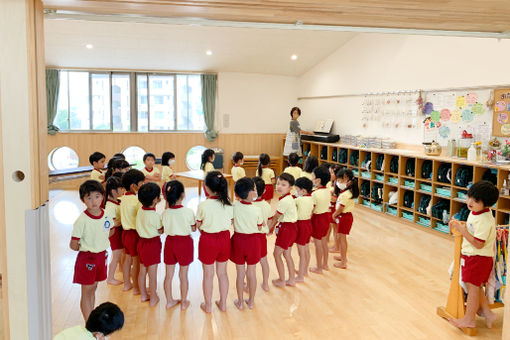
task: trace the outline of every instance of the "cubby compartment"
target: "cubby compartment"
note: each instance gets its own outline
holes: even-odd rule
[[[389,161],[385,162],[385,172],[393,175],[398,176],[399,172],[399,162],[400,164],[399,156],[395,155],[388,155],[385,157],[389,158]]]
[[[332,162],[333,163],[338,163],[338,151],[339,149],[335,147],[328,147],[328,160]]]
[[[374,181],[382,183],[384,183],[384,175],[383,173],[379,173],[373,172],[373,177],[372,177]]]
[[[413,222],[414,222],[414,216],[413,212],[405,210],[402,210],[400,213],[400,217],[408,221]]]
[[[373,171],[383,173],[385,169],[384,165],[385,161],[385,155],[380,153],[374,153],[376,152],[372,153],[372,159],[373,165],[372,167]]]
[[[385,178],[386,176],[385,183],[393,186],[398,186],[399,184],[399,177],[397,175],[393,174],[387,174],[386,173]]]
[[[448,225],[449,224],[444,224],[443,222],[437,221],[436,220],[435,225],[433,228],[435,230],[446,234],[450,234],[450,229]]]
[[[348,162],[348,149],[343,148],[339,148],[337,152],[337,162],[341,164],[342,165],[346,165]]]
[[[370,200],[371,187],[370,183],[371,184],[369,180],[361,180],[360,187],[360,197],[364,198],[365,199]]]
[[[328,161],[328,146],[322,145],[320,147],[320,160],[324,161]]]
[[[439,196],[445,198],[451,198],[452,194],[452,188],[449,186],[444,185],[441,183],[437,183],[433,185],[434,189],[434,195]]]
[[[434,196],[432,199],[433,204],[432,202],[431,212],[432,218],[439,221],[443,221],[443,219],[446,223],[449,219],[450,217],[450,204],[451,204],[450,200],[441,198]]]
[[[510,214],[510,197],[504,196],[500,196],[497,203],[497,209],[502,212]]]
[[[371,152],[361,151],[360,150],[359,157],[360,165],[360,169],[364,170],[368,170],[370,173],[370,171],[372,167],[371,156],[372,156]]]
[[[399,206],[402,209],[410,211],[414,211],[414,198],[415,194],[413,190],[409,190],[401,189],[400,192],[399,202]]]
[[[466,199],[467,199],[467,189],[462,189],[458,187],[454,187],[452,190],[452,199],[459,202],[465,203]]]
[[[418,215],[416,223],[422,226],[430,228],[431,226],[431,219],[429,217],[419,216]]]
[[[407,189],[411,189],[414,190],[415,188],[415,180],[411,178],[400,177],[401,185],[403,187]]]
[[[475,166],[474,173],[474,182],[477,182],[481,180],[487,180],[498,186],[498,188],[501,188],[502,182],[500,185],[498,182],[498,169],[496,168],[491,167],[487,166]],[[502,169],[501,169],[500,171],[506,171]]]
[[[417,214],[425,216],[430,216],[430,212],[429,209],[428,209],[432,202],[432,195],[425,194],[423,193],[418,192],[417,191],[415,201],[416,199],[416,210]]]
[[[438,161],[434,161],[433,164],[433,173],[434,173],[433,177],[435,182],[440,183],[446,185],[451,185],[453,176],[452,171],[452,163],[448,162]]]
[[[458,201],[453,201],[451,207],[451,218],[454,218],[461,221],[466,221],[470,213],[470,212],[466,204]]]
[[[310,155],[314,155],[316,154],[312,153],[312,144],[308,142],[303,142],[302,147],[302,152],[305,158],[309,156]]]
[[[359,158],[360,154],[359,150],[354,150],[350,149],[349,152],[349,165],[351,165],[353,167],[359,167]]]
[[[367,179],[371,179],[372,175],[370,171],[368,170],[361,170],[361,172],[360,173],[362,178]]]
[[[375,182],[371,182],[371,199],[372,203],[377,204],[382,204],[384,196],[384,185],[380,183]]]
[[[499,225],[508,225],[510,222],[510,214],[505,212],[497,211],[496,216],[496,223]]]
[[[390,205],[386,205],[386,214],[393,216],[397,216],[398,211],[396,207]]]
[[[398,205],[399,193],[398,187],[396,187],[389,185],[384,185],[383,201],[385,205],[394,207],[396,209]]]
[[[455,187],[462,188],[467,188],[473,184],[474,167],[470,165],[466,165],[457,163],[452,164],[452,183]]]
[[[416,180],[416,190],[420,192],[433,194],[431,193],[434,191],[432,190],[432,186],[431,182],[418,180],[417,182]]]
[[[416,174],[416,159],[411,157],[401,156],[400,159],[400,167],[399,172],[401,177],[409,179],[414,179]]]
[[[422,181],[430,182],[432,181],[433,171],[433,161],[428,159],[417,158],[416,163],[416,178]]]

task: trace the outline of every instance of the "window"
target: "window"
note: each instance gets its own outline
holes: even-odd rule
[[[79,159],[77,154],[72,148],[65,146],[59,147],[51,151],[48,157],[48,165],[50,170],[61,170],[65,169],[78,167],[79,163]]]
[[[149,95],[150,99],[149,101],[150,105],[149,114],[149,130],[175,130],[174,90],[174,76],[162,75],[149,75]]]
[[[111,116],[110,107],[110,78],[109,74],[91,74],[92,86],[92,130],[110,130],[111,126],[110,125],[111,121],[110,120]]]
[[[69,102],[68,104],[70,128],[72,130],[86,130],[90,129],[90,119],[89,96],[89,76],[88,72],[68,72],[68,92]]]
[[[111,105],[112,113],[112,123],[113,131],[129,131],[131,127],[130,120],[131,103],[130,88],[130,78],[129,74],[114,74],[112,76],[112,86],[111,90],[112,96],[112,101]]]
[[[186,155],[185,159],[187,167],[191,170],[199,170],[200,168],[201,162],[201,158],[202,154],[207,148],[203,146],[198,145],[189,149]]]
[[[135,164],[133,168],[141,169],[144,165],[143,161],[143,157],[146,152],[145,150],[140,147],[136,146],[130,146],[123,150],[122,152],[126,158],[126,161],[131,164]]]

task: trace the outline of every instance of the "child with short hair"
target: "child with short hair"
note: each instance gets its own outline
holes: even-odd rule
[[[311,195],[313,188],[313,182],[309,179],[305,177],[302,177],[297,179],[295,183],[297,198],[295,199],[297,210],[297,231],[296,243],[298,248],[299,258],[299,271],[295,282],[304,282],[304,277],[308,275],[308,269],[310,261],[310,254],[309,245],[312,233],[312,220],[311,222],[314,206],[314,201]]]
[[[87,206],[86,210],[82,212],[74,223],[70,245],[71,249],[78,252],[75,264],[73,283],[81,284],[81,296],[80,305],[84,321],[88,319],[91,312],[94,308],[95,302],[95,294],[98,282],[103,281],[107,278],[107,250],[110,245],[108,237],[114,232],[111,228],[114,224],[113,220],[110,216],[106,215],[101,207],[104,197],[104,190],[102,184],[95,180],[88,180],[80,185],[79,191],[80,199]]]
[[[278,223],[277,237],[275,244],[274,255],[279,278],[271,282],[276,286],[282,288],[286,286],[296,286],[294,263],[291,254],[291,248],[296,239],[297,233],[297,208],[293,196],[289,193],[295,182],[293,176],[287,173],[282,173],[278,178],[276,188],[280,196],[276,212],[271,221],[268,232],[272,233]],[[282,258],[282,253],[287,263],[289,275],[289,279],[285,281],[285,270]]]
[[[95,168],[91,171],[90,178],[90,179],[98,181],[102,184],[104,183],[105,179],[105,175],[103,172],[106,159],[106,156],[102,153],[97,151],[95,152],[89,156],[89,160],[90,164]]]
[[[264,222],[261,209],[253,205],[253,201],[257,195],[255,189],[255,185],[252,179],[244,177],[238,180],[235,184],[234,190],[240,200],[235,202],[233,206],[234,226],[234,234],[231,239],[231,251],[230,260],[236,264],[236,269],[237,273],[236,284],[238,299],[234,301],[235,306],[241,311],[244,307],[244,301],[250,309],[254,308],[254,301],[257,283],[256,276],[256,266],[260,259],[260,231]],[[245,302],[243,298],[244,288],[244,279],[246,275],[249,297]]]
[[[156,161],[156,156],[152,153],[147,153],[143,156],[143,160],[145,167],[141,170],[145,177],[145,182],[153,182],[157,183],[161,180],[161,176],[160,172],[158,168],[154,166]]]
[[[121,309],[116,304],[109,302],[104,302],[92,310],[86,322],[85,327],[81,326],[77,326],[63,330],[54,337],[55,340],[105,339],[109,335],[121,329],[124,324],[124,315]]]
[[[139,189],[144,183],[145,177],[141,171],[135,169],[131,169],[124,174],[121,179],[122,185],[126,191],[125,195],[122,198],[120,206],[122,226],[123,230],[122,235],[122,242],[125,253],[125,259],[123,269],[124,291],[128,291],[134,287],[133,294],[136,295],[140,294],[138,283],[139,269],[139,261],[137,249],[139,238],[136,228],[136,219],[138,210],[142,206],[136,195]]]
[[[171,180],[175,180],[176,176],[173,169],[173,165],[175,162],[175,155],[171,152],[164,152],[161,159],[162,163],[162,174],[161,176],[164,183],[166,183],[170,181]]]
[[[296,180],[302,176],[302,170],[298,165],[300,158],[300,156],[296,153],[294,152],[289,154],[288,159],[289,166],[285,168],[283,172],[291,174]]]
[[[167,301],[166,308],[172,308],[180,302],[181,306],[181,310],[185,310],[189,307],[190,303],[187,299],[189,283],[188,278],[188,273],[189,265],[193,262],[194,244],[190,233],[196,231],[196,225],[195,216],[193,210],[182,205],[185,195],[185,190],[183,185],[180,181],[174,180],[164,184],[163,189],[163,194],[166,200],[166,208],[162,215],[162,222],[166,236],[164,251],[164,260],[166,267],[166,272],[164,284],[164,288]],[[181,296],[180,300],[174,300],[172,293],[172,282],[176,263],[179,263],[179,268],[180,290]]]
[[[241,167],[243,164],[244,155],[240,152],[235,152],[232,157],[233,162],[234,164],[231,170],[232,177],[235,183],[236,182],[241,178],[246,177],[246,175],[245,170]]]
[[[301,174],[302,177],[305,177],[311,180],[313,171],[319,165],[317,157],[313,156],[314,155],[309,155],[305,160],[303,167],[303,170]]]
[[[355,202],[359,195],[359,189],[357,180],[351,169],[340,168],[336,174],[335,194],[338,198],[336,204],[336,209],[332,216],[337,226],[335,237],[335,244],[339,244],[340,256],[335,256],[335,260],[340,261],[334,264],[335,267],[343,269],[347,269],[347,235],[349,235],[353,222],[353,217],[352,212],[354,208]]]
[[[270,157],[267,153],[263,153],[259,155],[259,161],[257,171],[257,175],[263,179],[265,183],[265,189],[263,199],[269,203],[273,199],[274,195],[275,174],[273,170],[269,168],[270,162]]]
[[[107,201],[105,207],[105,214],[112,217],[114,221],[114,225],[112,226],[113,234],[109,239],[112,252],[112,256],[109,268],[108,269],[108,274],[107,283],[111,285],[119,285],[124,282],[115,279],[115,272],[123,251],[122,238],[122,228],[120,212],[120,202],[119,197],[124,194],[124,189],[122,186],[121,179],[116,176],[112,176],[106,182],[106,193]]]
[[[326,166],[322,165],[313,170],[312,182],[316,185],[317,189],[312,192],[312,196],[315,205],[312,217],[312,236],[314,240],[316,256],[317,266],[310,268],[310,271],[321,275],[323,270],[329,270],[328,263],[328,252],[327,235],[331,218],[330,209],[331,191],[325,187],[330,179],[330,174],[329,170]]]
[[[451,228],[457,229],[463,237],[461,255],[461,275],[467,289],[467,300],[464,318],[449,320],[453,325],[460,328],[472,328],[476,327],[475,319],[477,311],[481,309],[486,319],[487,328],[491,328],[496,316],[489,307],[487,298],[483,290],[482,285],[487,282],[492,272],[495,253],[496,225],[494,217],[490,209],[497,201],[499,197],[498,189],[489,181],[482,180],[472,185],[468,190],[466,203],[470,212],[468,219],[464,222],[452,219],[449,224]]]
[[[260,245],[261,257],[260,262],[262,270],[263,277],[261,286],[265,292],[269,291],[268,279],[269,277],[269,267],[267,259],[267,235],[269,232],[268,226],[270,221],[272,218],[272,210],[270,204],[262,198],[264,193],[265,187],[265,183],[262,178],[257,176],[253,178],[257,193],[257,199],[254,200],[253,204],[261,209],[263,216],[263,225],[259,235],[260,239]]]

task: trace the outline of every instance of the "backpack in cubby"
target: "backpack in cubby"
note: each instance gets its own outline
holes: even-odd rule
[[[491,182],[495,185],[497,185],[497,169],[487,169],[484,173],[482,177],[482,180],[486,180]]]
[[[365,158],[361,165],[361,167],[366,168],[370,170],[371,164],[371,154],[369,153],[367,154],[366,154]]]
[[[415,175],[415,159],[413,158],[409,158],[411,159],[407,159],[406,164],[406,175],[412,177],[416,176]]]
[[[327,160],[327,146],[324,146],[321,148],[320,157],[322,160]]]
[[[463,187],[467,187],[470,182],[472,182],[473,178],[473,171],[472,167],[462,166],[457,170],[457,172],[455,176],[455,183],[453,183],[457,186]]]
[[[338,153],[337,149],[334,149],[332,153],[332,160],[333,162],[337,162],[337,157]]]
[[[393,156],[390,162],[390,172],[393,173],[398,173],[399,161],[399,157],[397,156]]]
[[[421,171],[421,175],[423,179],[432,179],[433,162],[430,160],[425,160],[422,164]]]
[[[347,149],[342,149],[338,150],[338,162],[344,164],[346,164],[347,163],[348,153]]]
[[[418,209],[419,212],[423,214],[427,214],[427,209],[431,201],[431,196],[425,195],[421,197],[420,202]]]
[[[357,151],[352,151],[351,155],[350,156],[350,165],[354,166],[358,166],[359,160],[359,152]]]
[[[436,218],[441,219],[443,218],[443,212],[445,211],[449,214],[450,202],[445,200],[440,200],[440,201],[433,205],[432,208],[432,216]]]
[[[404,194],[403,199],[403,205],[408,208],[413,208],[414,206],[414,192],[410,191],[406,191]]]
[[[384,154],[383,156],[382,154],[378,156],[376,160],[376,170],[380,170],[379,171],[383,170],[384,162]]]
[[[467,219],[470,213],[470,211],[467,206],[468,205],[463,205],[457,214],[455,214],[454,218],[461,221],[467,221]]]
[[[452,164],[444,163],[439,166],[437,176],[437,181],[443,183],[451,183],[451,165]]]
[[[361,184],[360,188],[360,192],[361,196],[366,197],[368,198],[370,195],[370,182],[368,181],[363,181]]]
[[[381,203],[383,198],[383,185],[380,183],[374,183],[372,187],[372,192],[371,190],[372,195],[373,196],[371,196],[377,204]]]

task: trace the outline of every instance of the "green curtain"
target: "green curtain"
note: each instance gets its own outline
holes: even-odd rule
[[[214,129],[215,117],[215,106],[216,102],[217,82],[217,75],[213,74],[201,74],[202,98],[202,103],[206,127],[205,136],[208,141],[214,141],[217,137],[217,133]]]
[[[55,135],[59,128],[53,124],[54,121],[57,114],[57,107],[59,92],[59,70],[53,69],[46,69],[46,88],[47,110],[47,130],[49,135]]]

